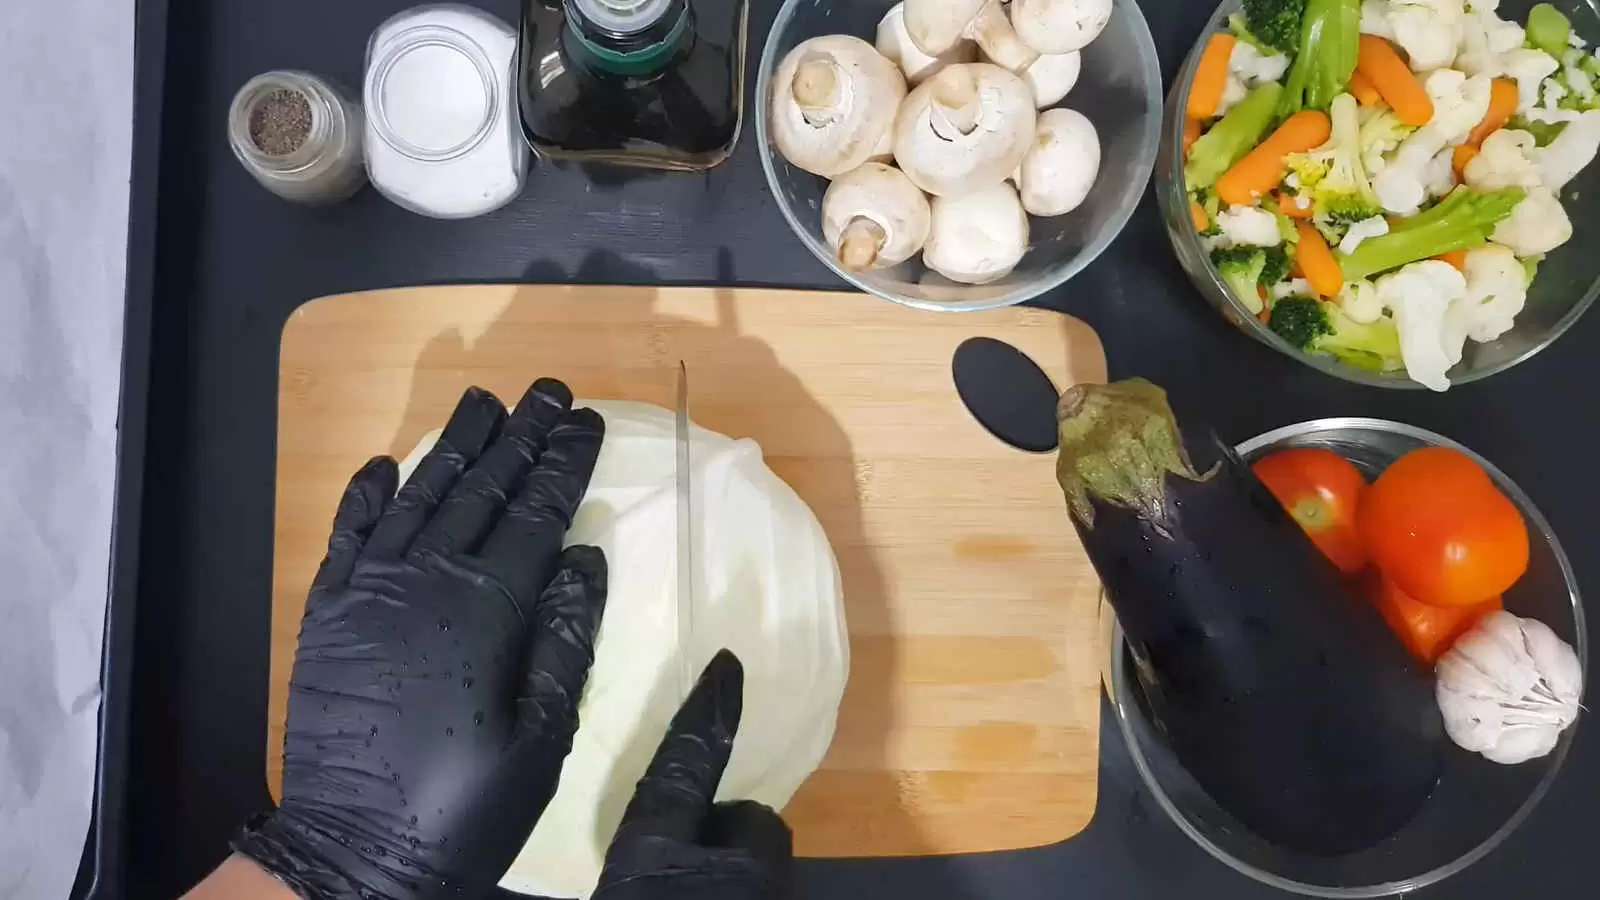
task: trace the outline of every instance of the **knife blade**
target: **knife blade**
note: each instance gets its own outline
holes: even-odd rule
[[[676,621],[680,663],[681,695],[686,698],[694,686],[695,676],[693,662],[689,657],[692,644],[694,608],[694,566],[692,464],[686,363],[680,361],[677,384],[675,429],[676,433],[676,479],[678,598]]]

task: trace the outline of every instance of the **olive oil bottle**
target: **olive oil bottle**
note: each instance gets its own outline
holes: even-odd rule
[[[518,79],[521,122],[526,138],[537,153],[556,158],[680,170],[701,170],[717,165],[733,151],[742,120],[747,0],[524,0]]]

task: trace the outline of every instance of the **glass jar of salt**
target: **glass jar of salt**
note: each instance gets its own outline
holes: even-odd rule
[[[419,214],[446,219],[480,216],[504,205],[522,191],[531,156],[518,131],[512,81],[518,32],[494,16],[461,4],[428,4],[394,15],[376,29],[369,42],[363,93],[367,111],[366,166],[373,185],[394,203]]]
[[[314,75],[296,71],[272,71],[254,77],[237,92],[230,108],[228,129],[231,148],[245,169],[267,189],[285,199],[308,204],[329,204],[349,198],[367,182],[363,161],[363,117],[360,107],[329,82]]]

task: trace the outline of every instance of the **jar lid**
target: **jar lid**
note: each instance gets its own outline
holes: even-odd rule
[[[607,31],[620,35],[632,34],[648,28],[662,18],[672,4],[672,0],[573,0],[574,9],[591,23]]]
[[[365,88],[367,113],[381,139],[402,154],[421,160],[443,161],[468,153],[488,135],[497,113],[498,95],[493,70],[482,47],[471,36],[448,26],[433,24],[406,29],[386,42],[375,60]]]

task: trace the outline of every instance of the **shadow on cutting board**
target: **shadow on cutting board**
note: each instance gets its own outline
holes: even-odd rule
[[[612,302],[633,305],[617,319],[650,324],[648,342],[596,334],[594,353],[611,355],[577,371],[541,362],[543,338],[516,318],[519,306],[538,302],[536,297],[508,303],[495,321],[470,340],[453,329],[428,341],[414,364],[410,398],[387,452],[399,459],[409,453],[420,436],[441,426],[466,385],[480,383],[511,404],[523,387],[485,382],[489,368],[504,377],[507,358],[526,357],[518,366],[523,384],[545,375],[567,379],[579,399],[629,399],[671,407],[678,356],[687,360],[691,386],[690,407],[695,424],[738,438],[749,437],[762,444],[767,465],[809,503],[838,555],[848,613],[881,622],[886,588],[865,533],[860,502],[860,469],[846,433],[763,341],[740,333],[732,291],[718,291],[716,326],[658,311],[649,292],[621,291]],[[901,786],[888,756],[887,743],[896,722],[892,683],[897,669],[897,639],[887,634],[851,638],[851,671],[830,758],[840,758],[839,768],[825,764],[801,789],[784,816],[797,831],[797,850],[805,854],[808,831],[826,825],[829,847],[851,840],[839,833],[871,829],[873,846],[891,845],[905,855],[918,855],[926,849],[916,822],[904,812]],[[656,273],[611,253],[597,250],[570,275],[551,263],[534,263],[523,279],[530,284],[659,283]],[[802,435],[803,454],[791,454],[775,439],[779,435]],[[735,280],[726,251],[719,255],[719,284]],[[620,812],[628,797],[604,798]],[[572,333],[548,337],[567,345]],[[571,358],[570,345],[558,354]]]

